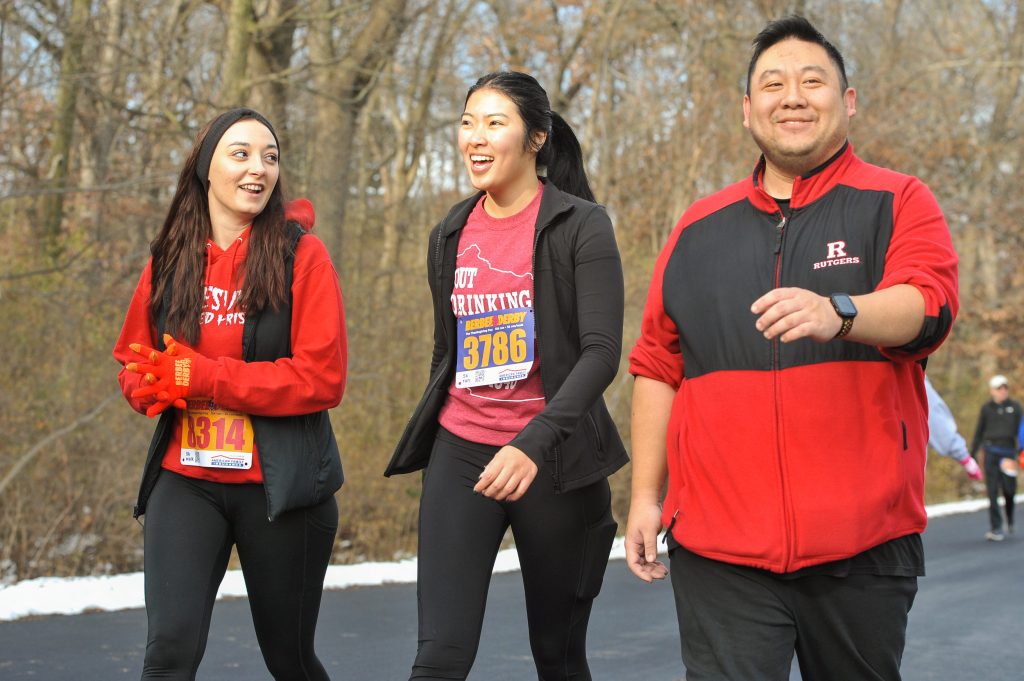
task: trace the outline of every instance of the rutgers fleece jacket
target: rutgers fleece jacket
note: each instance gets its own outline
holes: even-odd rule
[[[683,547],[709,558],[783,573],[854,555],[894,538],[924,531],[923,479],[927,438],[927,403],[923,383],[923,360],[947,337],[957,310],[957,258],[941,210],[928,188],[918,179],[864,163],[848,144],[827,163],[794,183],[788,219],[762,187],[763,158],[751,177],[693,204],[683,215],[656,262],[639,338],[630,356],[630,373],[664,382],[677,390],[666,436],[669,480],[663,520]],[[767,340],[755,329],[751,303],[776,287],[802,287],[826,296],[834,292],[864,294],[899,284],[914,285],[924,297],[926,319],[918,338],[901,348],[881,348],[843,340],[820,343],[805,339],[786,344]]]

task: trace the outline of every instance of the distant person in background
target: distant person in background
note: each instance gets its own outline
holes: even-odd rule
[[[493,564],[504,534],[511,527],[522,570],[531,648],[539,679],[546,681],[591,680],[586,654],[586,634],[593,601],[600,590],[616,528],[607,477],[627,462],[625,448],[601,396],[619,368],[624,305],[623,272],[611,222],[604,208],[594,202],[577,138],[568,124],[552,110],[545,91],[533,77],[516,71],[484,75],[469,89],[459,124],[458,147],[476,194],[454,206],[428,236],[427,272],[434,310],[434,345],[428,385],[387,467],[386,476],[425,468],[419,518],[418,581],[419,641],[410,679],[466,679],[475,660]]]
[[[339,279],[322,241],[307,232],[313,223],[312,207],[305,201],[286,206],[281,181],[281,151],[273,125],[255,110],[240,108],[221,114],[201,130],[181,171],[177,190],[132,299],[113,355],[124,367],[117,378],[132,408],[151,417],[160,415],[143,471],[134,517],[145,514],[144,539],[145,599],[149,627],[142,679],[194,680],[205,650],[213,605],[233,547],[237,548],[257,638],[268,669],[276,681],[328,681],[328,675],[315,653],[314,640],[324,578],[339,521],[335,494],[343,480],[339,453],[327,411],[341,401],[346,375],[346,339]]]
[[[1001,541],[1005,538],[1002,513],[999,508],[998,499],[1001,490],[1004,499],[1007,532],[1014,533],[1014,499],[1017,489],[1017,479],[1020,467],[1018,459],[1018,452],[1024,444],[1018,440],[1022,430],[1022,413],[1020,404],[1009,398],[1009,381],[1004,375],[994,375],[989,382],[990,399],[981,407],[970,450],[972,455],[976,457],[980,448],[984,453],[983,464],[989,501],[990,530],[984,535],[988,541]]]
[[[978,481],[984,479],[981,470],[974,458],[970,454],[965,440],[959,432],[953,416],[949,408],[925,375],[925,388],[928,401],[928,407],[929,445],[939,454],[953,459],[964,467],[966,473],[970,479]]]

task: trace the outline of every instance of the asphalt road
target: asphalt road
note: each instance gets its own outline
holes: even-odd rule
[[[982,539],[987,522],[984,511],[933,519],[925,536],[928,576],[920,580],[920,590],[911,615],[903,669],[905,681],[1021,681],[1024,670],[1024,534],[995,545]],[[139,678],[144,650],[146,619],[141,609],[28,619],[0,623],[0,680],[103,681]],[[318,653],[335,681],[386,681],[406,679],[417,641],[415,585],[393,585],[325,592],[317,638]],[[675,681],[683,677],[669,583],[646,585],[630,577],[622,560],[610,562],[603,592],[596,604],[589,633],[590,659],[595,680]],[[519,573],[507,573],[494,576],[479,654],[471,681],[522,681],[536,678],[530,656]],[[215,608],[207,650],[198,681],[268,681],[244,599],[219,602]]]

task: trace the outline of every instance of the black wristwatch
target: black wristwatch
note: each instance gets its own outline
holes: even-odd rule
[[[858,311],[850,296],[844,293],[833,293],[830,297],[831,304],[838,315],[842,320],[842,325],[834,338],[842,338],[847,335],[850,331]]]

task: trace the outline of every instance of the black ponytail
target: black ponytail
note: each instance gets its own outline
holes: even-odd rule
[[[538,165],[545,167],[548,179],[561,190],[592,202],[596,202],[587,177],[582,156],[582,150],[577,138],[569,124],[556,112],[550,111],[551,129],[544,145],[538,153]]]
[[[535,78],[527,74],[513,71],[502,71],[488,74],[480,78],[467,92],[466,100],[479,89],[491,89],[501,93],[515,103],[526,128],[524,148],[537,151],[537,165],[544,168],[549,181],[562,191],[592,202],[596,202],[585,170],[581,147],[572,129],[562,117],[551,110],[547,94]],[[537,133],[544,133],[547,137],[539,150],[535,148],[532,141]]]

